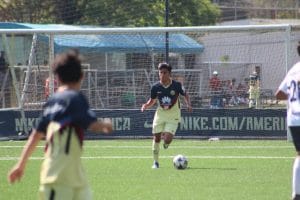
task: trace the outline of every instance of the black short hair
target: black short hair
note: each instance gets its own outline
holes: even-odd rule
[[[172,67],[167,63],[159,63],[158,68],[158,70],[165,69],[167,69],[170,73],[172,71]]]
[[[82,75],[82,70],[81,61],[79,57],[79,52],[77,51],[71,50],[67,52],[57,55],[52,65],[53,71],[55,75],[57,75],[60,80],[64,83],[72,83],[77,82],[81,79]]]

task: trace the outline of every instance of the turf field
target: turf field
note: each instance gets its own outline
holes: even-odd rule
[[[144,140],[115,140],[85,141],[83,160],[93,192],[94,200],[197,200],[290,200],[292,166],[295,153],[291,143],[284,141],[266,141],[262,140],[252,141],[231,141],[227,140],[221,141],[185,140],[174,140],[168,150],[160,149],[160,169],[152,169],[151,139]],[[37,193],[39,182],[39,172],[43,154],[43,143],[41,143],[29,162],[24,176],[21,182],[11,186],[6,181],[7,172],[14,164],[22,149],[24,142],[8,141],[10,142],[0,142],[0,200],[30,200],[37,199]],[[178,154],[185,154],[190,162],[187,170],[175,170],[172,164],[172,157]]]

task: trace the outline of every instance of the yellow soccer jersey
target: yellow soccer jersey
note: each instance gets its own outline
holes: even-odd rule
[[[67,125],[63,128],[59,123],[51,122],[48,125],[46,141],[47,142],[44,163],[43,161],[41,172],[41,184],[53,184],[51,183],[66,185],[73,187],[81,187],[87,184],[87,180],[85,174],[81,161],[82,147],[80,139],[78,133],[75,132],[79,130],[77,127],[71,125]]]
[[[175,104],[171,108],[166,110],[159,106],[156,111],[154,118],[154,123],[157,120],[162,120],[168,122],[172,122],[177,121],[179,123],[181,118],[181,114],[179,106],[179,104],[178,99]]]
[[[152,86],[151,91],[151,98],[153,99],[157,99],[159,105],[155,114],[154,120],[154,124],[156,123],[160,123],[161,120],[165,122],[176,123],[180,122],[181,115],[180,108],[179,99],[179,95],[183,95],[183,97],[186,93],[181,83],[174,80],[172,80],[172,82],[168,87],[164,87],[160,82],[158,82]]]
[[[82,152],[83,139],[84,135],[84,131],[88,128],[90,124],[97,120],[95,113],[90,110],[88,103],[85,98],[80,92],[73,90],[68,90],[57,93],[50,97],[44,106],[44,111],[35,129],[46,134],[46,146],[45,159],[42,165],[41,172],[41,184],[58,184],[73,187],[80,187],[86,184],[87,182],[83,168],[80,159]]]

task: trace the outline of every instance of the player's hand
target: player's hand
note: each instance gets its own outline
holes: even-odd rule
[[[17,165],[8,173],[8,182],[11,183],[15,183],[16,181],[20,181],[20,180],[22,177],[24,173],[24,168],[21,167]]]
[[[147,106],[146,108],[146,104],[143,104],[141,108],[141,112],[144,112],[142,111],[146,110]]]
[[[113,128],[111,120],[107,118],[108,119],[104,119],[103,123],[102,121],[102,127],[103,125],[102,131],[107,134],[112,132],[113,130]]]
[[[187,108],[188,112],[192,112],[192,106],[191,105],[187,105]]]
[[[107,126],[103,127],[102,132],[103,130],[103,133],[107,134],[111,133],[113,129],[111,124],[109,125],[105,125]]]

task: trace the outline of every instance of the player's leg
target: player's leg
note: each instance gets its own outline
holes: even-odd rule
[[[171,143],[173,139],[173,134],[168,132],[164,132],[163,135],[164,140],[164,144],[163,145],[164,149],[167,149]]]
[[[159,168],[159,157],[160,145],[161,137],[161,133],[154,133],[153,136],[152,150],[153,154],[153,158],[154,162],[152,168]]]
[[[250,86],[249,93],[249,108],[254,108],[255,99],[254,95],[254,91],[253,86]]]
[[[295,195],[292,200],[300,200],[300,195]]]
[[[154,117],[152,128],[153,140],[152,145],[152,149],[154,162],[152,168],[157,169],[155,168],[159,168],[159,154],[160,148],[161,134],[164,129],[165,123],[159,116],[157,113],[156,113]]]
[[[294,162],[293,167],[292,183],[292,187],[293,195],[292,193],[293,199],[294,200],[300,200],[300,151],[297,151],[297,155]]]
[[[300,197],[300,153],[298,150],[297,154],[298,154],[295,159],[294,161],[293,168],[293,175],[292,179],[293,181],[292,185],[293,189],[293,196],[295,199],[296,195],[299,197]],[[298,198],[299,200],[300,200],[300,198]]]
[[[249,108],[254,108],[255,102],[255,100],[253,99],[249,99]]]
[[[92,193],[90,188],[88,187],[90,186],[84,186],[86,187],[82,187],[74,189],[74,199],[72,200],[92,200]]]
[[[214,95],[217,95],[213,93],[210,101],[210,108],[215,109],[217,106],[217,97]]]
[[[171,143],[176,132],[178,125],[178,120],[177,120],[170,122],[166,123],[163,131],[164,140],[164,144],[163,145],[164,149],[167,149],[168,147]]]
[[[39,189],[39,199],[42,200],[73,200],[74,194],[74,190],[70,187],[60,185],[52,184],[43,184],[45,185],[41,185]]]
[[[260,96],[260,92],[259,89],[257,89],[255,95],[255,108],[258,109],[260,105],[260,98],[259,100]]]
[[[294,161],[293,167],[292,182],[292,194],[293,200],[300,200],[300,127],[298,126],[296,127],[289,127],[293,140],[293,142],[297,152],[297,155]]]

